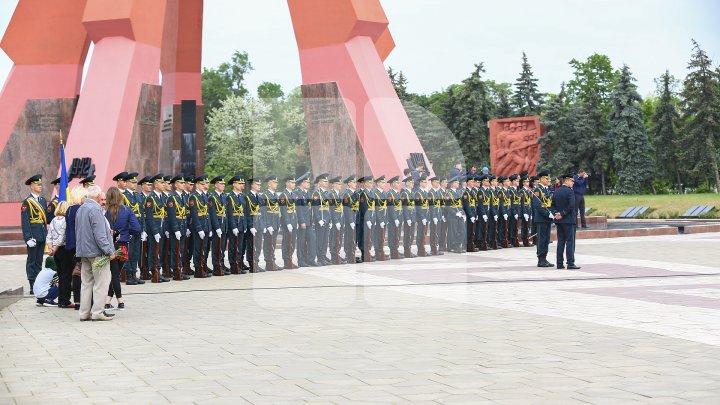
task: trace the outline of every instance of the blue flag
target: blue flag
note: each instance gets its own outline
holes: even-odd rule
[[[62,202],[67,200],[68,178],[65,160],[64,146],[62,140],[62,136],[61,134],[60,143],[60,149],[61,171],[59,190],[58,201]]]

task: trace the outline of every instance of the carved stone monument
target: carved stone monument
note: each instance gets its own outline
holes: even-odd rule
[[[540,116],[531,116],[491,120],[489,124],[490,134],[490,146],[491,168],[493,174],[506,176],[526,171],[531,175],[536,175],[536,165],[540,157],[540,146],[537,142],[543,133],[543,128],[540,122]]]

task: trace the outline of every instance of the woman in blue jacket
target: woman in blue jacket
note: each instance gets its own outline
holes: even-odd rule
[[[112,187],[107,191],[106,217],[113,232],[114,244],[116,249],[122,249],[123,245],[126,253],[122,260],[116,259],[112,260],[110,266],[112,278],[110,284],[105,306],[105,310],[114,310],[115,308],[110,304],[113,296],[117,298],[118,305],[117,310],[125,310],[124,301],[122,297],[120,275],[124,261],[127,260],[127,249],[131,235],[139,235],[141,231],[140,225],[136,217],[131,208],[124,205],[124,199],[122,194],[117,187]]]

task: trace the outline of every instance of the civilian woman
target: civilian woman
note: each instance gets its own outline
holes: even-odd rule
[[[66,220],[65,239],[65,244],[64,249],[68,251],[72,258],[73,263],[73,267],[80,261],[75,257],[76,249],[75,219],[77,211],[84,201],[87,195],[87,189],[82,186],[75,186],[70,193],[70,205],[67,210],[65,216]],[[73,300],[76,310],[79,310],[81,283],[79,271],[77,275],[73,274],[72,279]]]
[[[72,252],[65,249],[66,231],[66,220],[65,215],[69,205],[67,201],[62,201],[58,205],[54,213],[54,217],[49,226],[48,241],[48,254],[54,257],[57,267],[57,271],[59,287],[58,306],[61,308],[73,308],[76,306],[70,300],[72,285],[72,274],[75,263]]]
[[[117,310],[125,310],[124,301],[122,297],[120,276],[124,262],[127,258],[127,250],[131,235],[139,235],[141,231],[139,223],[131,208],[124,205],[124,199],[122,194],[117,187],[111,187],[106,194],[106,217],[113,232],[115,249],[122,249],[123,246],[126,254],[123,260],[114,259],[110,263],[110,268],[112,276],[105,305],[105,310],[111,310],[115,308],[110,304],[113,296],[117,298],[118,305]]]

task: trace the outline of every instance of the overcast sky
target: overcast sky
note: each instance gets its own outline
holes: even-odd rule
[[[526,51],[542,91],[557,93],[561,82],[569,80],[573,74],[567,62],[572,58],[583,59],[596,52],[609,55],[615,67],[627,64],[636,77],[640,92],[644,96],[655,90],[654,79],[668,69],[676,77],[684,77],[691,50],[691,38],[695,38],[711,57],[716,65],[720,62],[720,0],[546,0],[541,2],[528,0],[483,1],[477,0],[382,0],[397,47],[385,63],[406,74],[411,92],[426,93],[440,90],[467,77],[473,69],[473,64],[482,61],[487,69],[486,78],[502,82],[514,82],[520,72],[521,52]],[[285,92],[301,84],[298,56],[286,0],[205,0],[203,67],[212,67],[229,59],[235,50],[247,51],[255,68],[248,78],[247,86],[254,94],[257,85],[264,81],[280,82]],[[0,26],[4,31],[18,0],[5,0],[0,3]],[[0,53],[0,77],[4,79],[13,64],[4,53]]]

